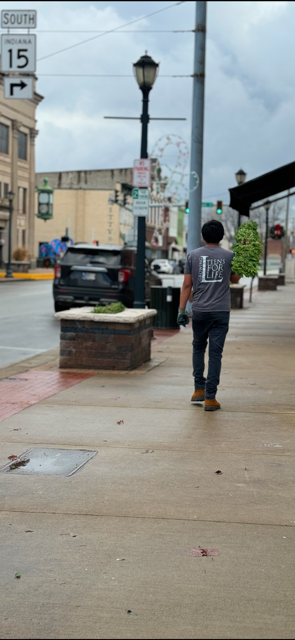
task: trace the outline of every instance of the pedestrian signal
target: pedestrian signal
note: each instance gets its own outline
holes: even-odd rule
[[[216,206],[216,214],[221,215],[223,212],[223,201],[217,201]]]

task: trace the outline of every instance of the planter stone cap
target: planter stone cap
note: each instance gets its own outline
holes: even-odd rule
[[[230,289],[244,289],[246,285],[238,284],[231,284],[230,287]]]
[[[259,279],[270,279],[277,280],[279,277],[279,275],[271,274],[267,275],[264,276],[264,275],[259,276]],[[282,275],[281,273],[280,275]]]
[[[157,311],[153,309],[126,309],[122,312],[115,314],[100,313],[102,314],[92,313],[93,307],[86,307],[75,308],[65,311],[56,313],[55,317],[61,320],[69,320],[102,322],[107,323],[107,322],[114,323],[134,323],[137,321],[146,319],[152,317],[157,314]]]

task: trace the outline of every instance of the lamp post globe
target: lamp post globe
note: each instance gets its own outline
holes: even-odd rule
[[[157,76],[159,68],[159,63],[157,63],[146,53],[137,62],[133,64],[133,69],[136,80],[139,87],[142,92],[142,112],[140,120],[142,125],[141,134],[141,141],[140,158],[144,159],[148,158],[148,131],[149,115],[148,111],[149,99],[149,94],[153,86]],[[145,308],[145,253],[146,231],[145,217],[138,215],[137,232],[137,245],[136,272],[135,293],[134,308]]]
[[[238,186],[239,185],[243,184],[245,182],[247,175],[243,170],[244,169],[239,169],[241,170],[237,171],[235,175]]]
[[[146,53],[135,63],[133,65],[134,74],[139,87],[142,91],[146,90],[147,92],[151,90],[158,74],[159,64],[157,63]]]

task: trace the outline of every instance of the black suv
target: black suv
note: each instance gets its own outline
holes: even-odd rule
[[[90,305],[106,305],[112,302],[120,301],[127,307],[133,307],[135,287],[136,257],[136,249],[124,246],[97,245],[79,243],[69,247],[63,257],[54,269],[53,295],[55,311],[60,311],[75,307]],[[149,266],[146,261],[145,285],[146,305],[150,304],[150,287],[154,285],[159,287],[162,283],[160,278]]]

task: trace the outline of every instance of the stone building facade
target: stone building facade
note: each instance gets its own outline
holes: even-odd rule
[[[35,203],[35,139],[37,134],[36,125],[36,108],[43,98],[35,90],[33,100],[10,100],[4,98],[3,77],[0,73],[0,249],[0,259],[2,263],[7,260],[8,252],[8,207],[7,192],[14,191],[12,226],[12,253],[18,247],[27,248],[30,256],[34,256],[34,225]]]

